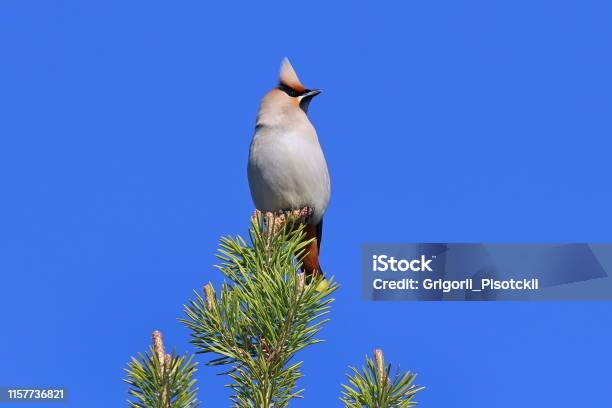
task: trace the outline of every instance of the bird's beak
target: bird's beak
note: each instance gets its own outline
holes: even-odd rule
[[[304,98],[311,98],[321,93],[323,91],[319,89],[314,89],[316,90],[311,90],[303,95]]]
[[[310,90],[302,95],[300,99],[299,105],[302,110],[306,113],[308,112],[308,108],[312,98],[322,92],[321,90],[317,89],[313,90]]]

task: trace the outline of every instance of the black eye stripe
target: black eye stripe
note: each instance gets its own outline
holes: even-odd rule
[[[309,90],[305,90],[301,92],[298,91],[284,84],[280,83],[277,88],[281,90],[291,97],[298,97],[308,92],[309,92]]]

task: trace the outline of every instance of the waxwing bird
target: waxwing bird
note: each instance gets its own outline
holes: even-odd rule
[[[286,57],[281,64],[279,84],[265,95],[261,102],[257,116],[255,132],[250,147],[248,166],[248,178],[252,198],[257,209],[264,212],[274,212],[284,210],[296,210],[308,207],[313,211],[305,230],[307,239],[314,238],[303,260],[303,269],[308,278],[322,273],[319,261],[323,216],[330,198],[330,180],[326,162],[316,132],[307,115],[309,105],[313,97],[322,91],[307,89],[301,82],[289,61]]]

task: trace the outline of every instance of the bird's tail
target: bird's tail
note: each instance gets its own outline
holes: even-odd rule
[[[323,271],[319,262],[319,239],[320,234],[318,225],[312,224],[307,224],[305,230],[307,240],[313,239],[312,240],[305,250],[306,252],[304,255],[302,263],[302,268],[308,281],[320,276],[323,276]]]

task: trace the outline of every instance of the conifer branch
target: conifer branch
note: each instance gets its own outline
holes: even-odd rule
[[[197,293],[185,308],[186,318],[181,320],[191,330],[192,342],[200,353],[212,353],[216,355],[208,364],[229,366],[228,376],[234,381],[229,385],[234,391],[232,398],[235,407],[285,407],[292,398],[301,397],[302,390],[296,389],[297,380],[301,377],[301,362],[291,362],[296,353],[306,347],[321,342],[315,336],[327,321],[324,317],[328,312],[332,299],[328,297],[338,286],[332,282],[322,286],[320,277],[307,284],[299,269],[300,256],[309,242],[304,242],[303,222],[310,214],[308,208],[297,212],[274,214],[255,214],[249,233],[250,245],[242,238],[222,238],[218,258],[222,261],[218,268],[226,278],[218,296],[210,283],[205,286],[202,294]]]
[[[192,363],[192,357],[178,356],[174,351],[170,354],[165,353],[161,334],[158,330],[152,333],[153,343],[148,352],[138,354],[138,358],[133,358],[128,364],[126,381],[130,386],[128,392],[133,398],[127,402],[131,408],[194,408],[198,406],[196,395],[195,380],[193,376],[196,370],[196,363]]]
[[[425,388],[413,385],[416,375],[410,372],[400,373],[398,369],[393,379],[390,378],[391,364],[385,366],[383,351],[377,348],[374,352],[374,361],[366,356],[366,364],[361,371],[351,367],[352,375],[348,375],[349,385],[342,384],[343,394],[340,399],[346,408],[408,408],[414,406],[418,403],[412,401],[416,393]]]
[[[199,353],[213,354],[207,365],[227,367],[226,373],[232,381],[228,386],[233,390],[232,400],[234,408],[285,408],[293,398],[301,398],[303,390],[295,388],[301,375],[301,361],[294,362],[295,355],[304,348],[322,341],[315,337],[326,322],[332,300],[329,296],[338,287],[331,279],[327,281],[320,277],[307,278],[300,271],[301,256],[311,241],[305,241],[304,226],[312,212],[307,209],[274,214],[257,212],[253,218],[249,232],[250,244],[241,238],[222,237],[218,257],[221,262],[217,267],[226,278],[218,293],[211,283],[206,284],[184,308],[186,318],[178,319],[191,330],[191,342]],[[153,343],[148,352],[132,359],[127,368],[130,399],[128,403],[133,408],[197,408],[194,373],[196,369],[191,357],[165,353],[161,333],[153,332]],[[373,360],[366,356],[366,365],[360,370],[352,368],[352,375],[348,375],[349,385],[343,385],[342,403],[348,408],[408,408],[416,405],[412,398],[424,387],[412,385],[416,375],[409,372],[396,374],[391,378],[391,365],[385,365],[383,351],[376,349]]]

